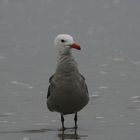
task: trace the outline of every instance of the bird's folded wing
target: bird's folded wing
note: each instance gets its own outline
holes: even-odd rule
[[[53,87],[54,88],[52,81],[52,80],[54,76],[54,74],[49,78],[49,82],[50,84],[48,88],[47,98],[49,98],[51,94],[51,88]]]
[[[84,76],[80,73],[81,81],[82,81],[81,84],[82,82],[82,87],[86,89],[85,90],[87,93],[88,95],[88,91],[87,84],[86,84]]]
[[[49,98],[51,94],[52,89],[56,87],[55,86],[53,80],[54,74],[49,78],[49,82],[50,84],[48,88],[47,98]],[[80,74],[81,82],[80,82],[82,87],[84,88],[87,94],[88,94],[88,90],[87,85],[85,82],[85,79],[83,75],[79,73]]]

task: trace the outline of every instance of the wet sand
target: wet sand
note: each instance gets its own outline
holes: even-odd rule
[[[140,29],[139,25],[140,21],[140,1],[121,0],[103,1],[104,0],[94,1],[71,1],[67,2],[63,0],[53,1],[55,0],[42,0],[38,1],[30,0],[26,1],[12,0],[1,0],[0,3],[0,88],[0,140],[44,140],[67,139],[110,140],[138,140],[140,137],[140,96],[140,59],[139,55],[140,51]],[[55,70],[56,60],[56,49],[53,45],[53,38],[60,33],[69,33],[76,37],[82,48],[81,52],[77,51],[73,52],[75,57],[78,62],[80,70],[86,78],[89,89],[90,99],[89,104],[78,114],[78,129],[76,135],[74,129],[69,129],[64,132],[60,131],[61,126],[60,117],[58,113],[49,112],[46,106],[46,98],[48,83],[48,79]],[[73,115],[65,116],[67,127],[74,127]]]

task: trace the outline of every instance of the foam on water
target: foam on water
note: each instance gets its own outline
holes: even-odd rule
[[[130,63],[136,65],[140,64],[140,60],[138,61],[131,60]]]
[[[56,122],[58,120],[51,120],[52,122]]]
[[[133,96],[129,98],[132,99],[131,102],[136,103],[140,103],[140,96]]]
[[[96,98],[100,96],[96,94],[91,95],[88,97],[92,98]]]
[[[8,121],[7,120],[4,120],[0,121],[0,123],[8,123]]]
[[[44,118],[48,118],[48,116],[43,116]]]
[[[33,125],[41,126],[44,125],[50,125],[50,123],[34,123]]]
[[[6,56],[2,55],[0,55],[0,59],[6,59]]]
[[[140,99],[140,96],[131,96],[133,97],[129,97],[132,99]]]
[[[104,86],[99,86],[98,89],[108,89],[110,87]]]
[[[114,0],[113,3],[115,4],[119,4],[120,2],[120,0]]]
[[[6,116],[13,116],[15,114],[12,112],[8,112],[3,114]]]
[[[112,59],[115,61],[117,61],[121,62],[125,61],[125,58],[123,57],[116,57]]]
[[[17,124],[19,122],[14,121],[12,122],[10,123],[12,124]]]
[[[104,75],[108,73],[109,72],[103,71],[99,71],[99,73]]]
[[[104,117],[102,116],[96,116],[96,119],[104,119]]]
[[[108,66],[108,64],[101,64],[100,67],[104,67]]]
[[[120,76],[124,77],[128,75],[125,73],[120,73]]]
[[[27,83],[20,82],[16,81],[11,81],[11,84],[22,86],[24,86],[30,89],[34,88],[34,87]]]
[[[135,126],[136,124],[137,123],[129,122],[130,127],[131,126]]]
[[[13,116],[15,114],[11,112],[7,112],[7,113],[0,114],[0,117],[6,117]]]
[[[16,91],[10,93],[14,95],[19,95],[19,92],[14,92]]]
[[[29,137],[25,136],[22,140],[31,140]]]
[[[130,102],[136,103],[140,103],[140,100],[134,100]]]

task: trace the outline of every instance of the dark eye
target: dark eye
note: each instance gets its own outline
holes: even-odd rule
[[[67,42],[63,39],[61,39],[61,42],[63,43]]]

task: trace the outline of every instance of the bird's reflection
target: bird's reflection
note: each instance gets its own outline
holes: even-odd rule
[[[77,133],[77,129],[75,129],[70,131],[64,130],[66,131],[60,131],[62,132],[58,134],[58,137],[62,140],[70,139],[75,140],[81,139],[80,138],[80,137]]]

